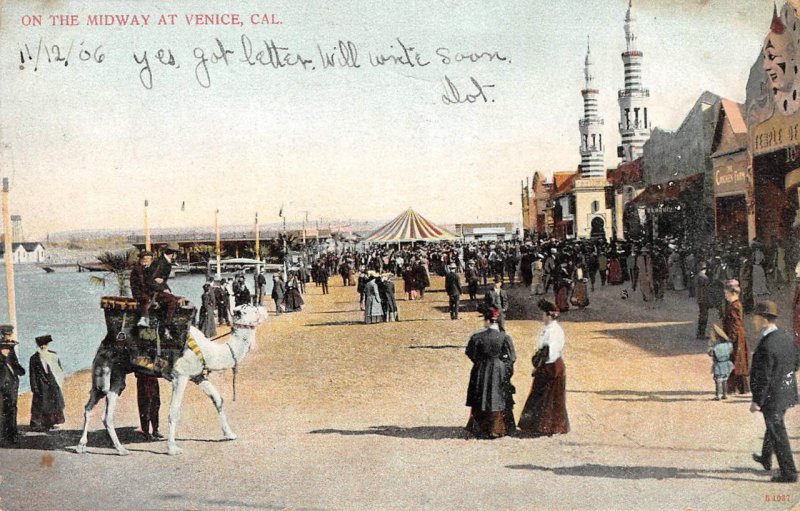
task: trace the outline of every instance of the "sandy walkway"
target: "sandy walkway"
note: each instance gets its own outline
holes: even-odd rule
[[[188,388],[178,434],[185,452],[181,457],[167,457],[165,442],[138,443],[133,432],[138,423],[134,379],[131,375],[116,418],[120,437],[135,452],[127,458],[115,456],[103,430],[90,435],[90,454],[79,456],[70,449],[78,442],[82,407],[90,384],[86,373],[68,379],[66,394],[68,422],[58,434],[26,436],[20,449],[0,451],[0,509],[15,509],[491,509],[789,509],[800,501],[795,485],[773,485],[749,458],[760,446],[763,424],[760,415],[749,415],[747,397],[712,403],[713,387],[705,347],[693,341],[695,307],[686,298],[671,297],[657,308],[645,310],[638,298],[620,301],[620,288],[604,288],[591,295],[591,309],[569,312],[562,322],[567,333],[568,407],[573,430],[569,435],[539,439],[466,440],[462,428],[468,416],[464,401],[470,365],[462,350],[470,333],[482,325],[476,313],[463,313],[460,321],[449,321],[441,279],[434,279],[434,291],[421,302],[399,301],[401,323],[362,325],[355,290],[332,285],[328,297],[310,285],[305,311],[272,318],[260,332],[259,348],[240,367],[236,402],[231,401],[230,373],[213,376],[225,397],[229,420],[240,438],[234,442],[218,442],[222,435],[212,406],[197,388]],[[533,318],[533,303],[517,288],[508,326],[519,355],[514,381],[519,411],[528,391],[533,336],[541,324]],[[800,448],[797,411],[786,415],[795,449]],[[169,387],[162,382],[162,431],[166,427]],[[20,400],[20,424],[28,423],[29,395]],[[93,426],[100,429],[99,408]]]

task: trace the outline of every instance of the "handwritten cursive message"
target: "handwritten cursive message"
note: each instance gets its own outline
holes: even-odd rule
[[[29,28],[53,26],[62,27],[92,27],[91,35],[65,39],[64,34],[51,40],[44,35],[19,43],[17,51],[20,72],[30,72],[40,76],[45,70],[85,68],[100,70],[112,62],[130,66],[130,77],[147,91],[163,86],[171,76],[187,77],[204,90],[213,87],[221,75],[236,68],[252,73],[278,72],[287,73],[323,73],[340,72],[365,73],[369,70],[404,69],[408,74],[442,68],[442,73],[435,89],[435,97],[443,106],[489,104],[495,102],[496,81],[469,70],[479,67],[481,73],[512,62],[508,55],[495,48],[479,48],[459,49],[441,45],[424,46],[400,36],[380,44],[368,45],[345,38],[329,41],[315,41],[299,46],[283,42],[277,37],[266,37],[245,32],[232,36],[207,37],[190,46],[165,43],[145,46],[134,42],[135,47],[126,49],[104,41],[103,27],[123,27],[136,30],[140,28],[178,25],[232,27],[255,26],[268,27],[283,24],[282,18],[275,13],[224,13],[103,14],[80,15],[73,14],[27,15],[19,19],[22,25]]]

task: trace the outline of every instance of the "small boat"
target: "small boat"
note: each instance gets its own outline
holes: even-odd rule
[[[88,272],[105,272],[109,271],[109,267],[101,263],[77,263],[78,272],[90,271]]]
[[[48,266],[45,266],[41,268],[47,273],[52,273],[56,271],[52,268]]]

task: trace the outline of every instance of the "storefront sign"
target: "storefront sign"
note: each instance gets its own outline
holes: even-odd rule
[[[732,165],[728,165],[718,167],[714,169],[714,190],[716,196],[729,195],[739,193],[743,194],[747,192],[748,173],[746,168],[739,167]]]

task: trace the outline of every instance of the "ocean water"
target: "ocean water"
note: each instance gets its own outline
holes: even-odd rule
[[[15,270],[15,289],[18,329],[17,339],[20,343],[16,350],[20,360],[27,372],[29,358],[36,351],[35,337],[49,333],[53,339],[49,349],[57,352],[66,373],[71,373],[90,367],[96,350],[106,333],[104,315],[99,303],[102,296],[118,294],[116,279],[109,277],[105,287],[90,282],[90,276],[104,276],[99,272],[78,272],[74,270],[62,270],[49,274],[36,266],[16,265]],[[175,276],[169,283],[175,294],[186,297],[199,308],[200,298],[205,277],[201,274]],[[8,317],[4,267],[0,272],[0,323],[7,323]],[[29,391],[29,382],[27,375],[20,379],[20,392]],[[247,286],[253,293],[253,275],[247,274]],[[271,280],[267,279],[267,297],[271,291]]]

